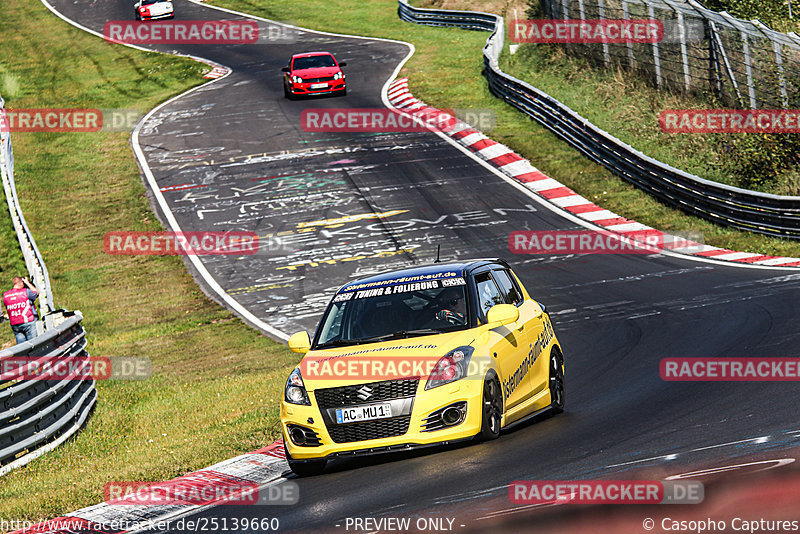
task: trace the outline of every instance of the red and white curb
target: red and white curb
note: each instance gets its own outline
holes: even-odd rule
[[[641,240],[641,235],[658,236],[662,243],[679,242],[684,246],[668,250],[681,254],[717,260],[765,266],[800,267],[800,258],[781,257],[745,252],[739,252],[689,241],[657,230],[614,213],[591,202],[560,182],[547,176],[509,148],[492,140],[466,123],[456,120],[452,126],[442,132],[447,135],[548,202],[604,230],[619,234],[633,240]],[[428,124],[452,124],[446,120],[451,116],[445,112],[427,105],[414,97],[409,91],[407,78],[399,78],[389,85],[387,94],[389,102],[399,110],[425,118]]]
[[[211,61],[204,58],[195,57],[194,59],[207,65],[211,67],[211,71],[210,71],[203,75],[204,78],[211,79],[216,79],[224,77],[228,75],[231,71],[231,69],[220,64]]]
[[[101,532],[108,534],[117,534],[143,529],[151,529],[162,521],[167,521],[214,505],[214,502],[200,505],[186,502],[175,501],[169,504],[135,505],[121,505],[104,502],[16,531],[10,534],[73,533]],[[202,494],[204,489],[213,488],[226,484],[241,485],[248,484],[261,486],[280,480],[284,472],[289,469],[285,457],[282,439],[253,452],[232,458],[198,471],[186,474],[171,481],[186,489],[186,494]]]

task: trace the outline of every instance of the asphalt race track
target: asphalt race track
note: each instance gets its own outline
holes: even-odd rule
[[[166,203],[182,230],[249,230],[274,239],[274,245],[254,256],[204,256],[201,261],[216,283],[242,307],[265,324],[284,333],[313,328],[332,291],[354,277],[431,261],[439,244],[443,259],[502,257],[508,259],[533,295],[548,306],[566,356],[567,412],[517,429],[490,443],[367,461],[366,467],[342,460],[321,476],[298,480],[301,504],[295,506],[210,508],[198,515],[210,517],[279,517],[282,530],[343,532],[345,517],[408,516],[456,517],[455,530],[478,528],[486,515],[512,506],[506,496],[509,482],[520,479],[637,478],[643,473],[673,474],[699,468],[773,457],[800,444],[795,382],[663,382],[659,376],[659,360],[665,357],[800,356],[800,274],[790,270],[745,268],[657,255],[520,256],[509,253],[506,239],[513,230],[577,229],[575,225],[433,133],[371,134],[313,134],[302,131],[299,114],[306,108],[383,108],[381,89],[410,50],[400,43],[300,32],[296,44],[160,46],[161,50],[197,55],[230,67],[232,74],[160,108],[141,128],[139,142]],[[289,102],[283,98],[280,69],[292,53],[326,49],[347,62],[348,96]],[[132,0],[59,0],[52,3],[65,16],[100,33],[106,20],[132,20]],[[183,0],[175,0],[177,19],[232,19],[236,17]],[[222,300],[190,264],[196,279],[212,297]]]

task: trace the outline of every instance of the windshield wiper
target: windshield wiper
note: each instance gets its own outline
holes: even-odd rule
[[[431,329],[417,329],[413,330],[403,330],[394,332],[386,335],[365,339],[364,342],[378,342],[387,340],[409,338],[407,337],[436,334],[440,334],[441,330]]]
[[[359,339],[345,340],[340,339],[318,344],[314,349],[319,349],[331,347],[345,346],[350,345],[354,345],[359,344],[364,341]]]
[[[320,349],[324,348],[377,342],[395,339],[401,339],[416,336],[438,334],[442,333],[442,330],[430,329],[416,329],[414,330],[404,330],[398,331],[385,335],[366,338],[360,338],[341,340],[343,339],[334,340],[317,345],[314,349]]]

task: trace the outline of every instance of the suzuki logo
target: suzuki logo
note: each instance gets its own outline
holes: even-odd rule
[[[357,390],[357,395],[360,400],[364,401],[368,399],[372,396],[372,389],[367,386],[363,386]]]

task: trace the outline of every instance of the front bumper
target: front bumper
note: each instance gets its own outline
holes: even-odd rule
[[[425,379],[420,379],[412,403],[407,432],[390,437],[336,443],[332,437],[333,432],[341,439],[342,430],[347,424],[326,423],[313,391],[309,392],[312,406],[288,404],[284,400],[281,404],[281,421],[285,444],[293,460],[328,459],[386,453],[415,449],[422,447],[447,444],[472,438],[480,432],[482,416],[482,381],[466,379],[425,391]],[[460,402],[466,403],[466,412],[462,421],[457,424],[430,431],[422,431],[426,426],[426,418],[435,411]],[[294,443],[290,437],[289,425],[302,427],[313,431],[318,437],[319,446],[301,446]],[[348,424],[353,425],[384,424],[398,418],[393,418]]]
[[[174,16],[174,11],[158,15],[144,15],[140,13],[140,16],[143,21],[148,20],[152,20],[165,19],[170,18]]]
[[[291,83],[288,87],[292,95],[300,96],[303,95],[321,95],[342,92],[346,89],[346,84],[345,79],[341,79],[327,82],[319,82],[327,84],[325,88],[320,88],[312,89],[311,85],[317,85],[317,83]]]

